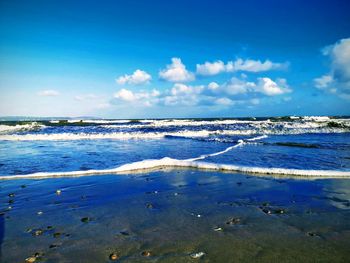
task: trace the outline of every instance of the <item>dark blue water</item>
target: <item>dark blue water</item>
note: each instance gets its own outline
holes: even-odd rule
[[[113,120],[85,120],[26,122],[1,122],[0,127],[0,175],[5,176],[29,174],[40,172],[82,171],[93,169],[103,170],[117,167],[124,164],[150,159],[157,159],[168,157],[179,160],[193,158],[203,155],[222,151],[244,139],[246,143],[225,153],[200,160],[217,164],[228,164],[253,167],[263,167],[311,170],[329,170],[350,171],[350,119],[332,119],[320,118],[257,120],[154,120],[125,121]],[[266,134],[266,137],[252,142],[247,140]]]

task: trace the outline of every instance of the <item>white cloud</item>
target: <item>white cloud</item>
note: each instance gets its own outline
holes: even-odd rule
[[[324,75],[322,76],[314,79],[315,86],[320,89],[326,89],[333,81],[333,77],[330,75]]]
[[[245,95],[255,93],[262,94],[268,96],[274,96],[289,93],[292,91],[289,87],[285,79],[278,79],[274,81],[266,77],[257,79],[257,82],[253,82],[242,79],[236,77],[232,77],[229,81],[226,82],[221,85],[219,85],[214,89],[211,88],[211,82],[208,86],[209,91],[216,95],[225,94],[231,97]]]
[[[222,85],[221,90],[230,95],[244,94],[249,92],[253,91],[256,86],[257,85],[253,82],[251,82],[239,79],[235,77],[233,77],[227,82]]]
[[[179,83],[175,83],[171,89],[167,92],[165,92],[164,97],[159,101],[165,105],[169,106],[180,105],[184,105],[189,106],[198,104],[200,96],[204,89],[204,86],[192,86]]]
[[[277,79],[276,82],[271,80],[270,78],[265,77],[263,78],[258,78],[258,82],[256,87],[256,91],[260,92],[268,96],[272,96],[279,95],[292,92],[291,91],[291,90],[288,86],[285,79]]]
[[[213,91],[214,91],[220,87],[218,83],[214,82],[210,82],[208,85],[208,88]]]
[[[196,72],[198,75],[209,76],[216,75],[220,73],[227,72],[235,72],[239,71],[254,72],[260,72],[272,70],[285,69],[288,67],[288,63],[279,63],[271,62],[270,60],[266,60],[263,62],[259,60],[255,60],[249,59],[244,60],[239,58],[235,61],[228,61],[227,64],[220,60],[213,62],[209,62],[207,61],[203,64],[196,64]]]
[[[327,47],[323,49],[323,54],[329,57],[330,61],[330,72],[320,77],[314,79],[314,83],[316,88],[322,89],[327,91],[338,95],[343,98],[348,99],[350,98],[350,38],[342,39],[333,45]]]
[[[222,98],[217,99],[216,98],[215,103],[219,105],[229,106],[235,104],[233,103],[235,102],[230,99],[226,97],[224,97]]]
[[[182,63],[180,58],[172,58],[172,64],[166,66],[166,69],[161,70],[159,73],[159,77],[167,81],[174,82],[186,82],[194,80],[195,78],[194,74],[188,71],[187,72],[186,66]]]
[[[171,95],[177,96],[180,95],[200,94],[203,89],[203,86],[189,86],[184,84],[176,83],[171,90]]]
[[[196,67],[196,73],[200,75],[216,75],[218,74],[226,71],[226,67],[224,63],[220,60],[213,62],[206,62],[203,64],[197,64]]]
[[[41,90],[43,91],[39,91],[38,94],[40,96],[58,96],[60,93],[58,91],[54,90]]]
[[[116,94],[115,92],[114,97],[122,100],[131,102],[136,100],[136,98],[133,92],[129,90],[125,89],[123,89],[119,90]]]
[[[152,78],[151,75],[144,71],[137,69],[133,74],[129,75],[125,74],[124,76],[121,76],[116,79],[116,82],[121,85],[128,84],[135,85],[139,85],[149,83],[149,82]]]
[[[175,83],[171,88],[161,92],[157,90],[149,91],[141,91],[135,92],[126,89],[122,89],[115,93],[114,98],[120,101],[136,105],[151,106],[155,105],[162,106],[210,106],[219,105],[225,107],[236,105],[242,105],[246,103],[250,105],[256,105],[260,103],[260,98],[266,96],[270,97],[285,94],[291,92],[291,89],[289,88],[285,79],[278,79],[274,81],[267,77],[259,78],[254,82],[234,77],[228,81],[220,85],[215,82],[210,82],[207,86],[201,85],[194,86],[181,83]]]
[[[246,61],[240,58],[233,62],[229,62],[228,64],[231,72],[236,71],[258,72],[273,70],[280,69],[284,69],[288,67],[288,63],[276,63],[269,61],[271,60],[264,60],[266,61],[262,62],[259,60],[246,59]]]
[[[158,96],[160,96],[160,92],[158,90],[154,89],[150,92],[146,91],[133,92],[133,91],[126,89],[122,89],[120,90],[114,94],[114,98],[125,102],[133,103],[137,103],[141,104],[145,106],[150,106],[158,102]]]

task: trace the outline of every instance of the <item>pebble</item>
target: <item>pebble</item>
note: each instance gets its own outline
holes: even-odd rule
[[[151,256],[151,252],[149,251],[144,251],[140,254],[145,257],[150,257]]]
[[[271,214],[272,213],[271,210],[270,210],[266,208],[262,209],[262,211],[266,214]]]
[[[83,217],[82,219],[81,217],[81,222],[87,223],[87,222],[91,221],[91,218],[89,217]]]
[[[32,263],[36,261],[36,257],[32,256],[27,258],[26,257],[25,262],[30,263]]]
[[[204,256],[206,254],[203,252],[198,252],[190,254],[190,257],[194,259],[198,259]]]
[[[148,209],[153,209],[154,207],[151,203],[147,203],[146,206]]]
[[[313,232],[307,232],[307,235],[312,237],[317,236],[317,234]]]
[[[223,231],[223,228],[219,227],[215,227],[214,230],[215,231],[219,232],[217,231]]]
[[[42,211],[38,211],[37,213],[38,215],[42,215],[44,213]]]
[[[53,235],[54,238],[59,238],[61,235],[61,233],[57,232],[56,231]]]
[[[60,195],[61,194],[61,190],[57,189],[59,190],[56,190],[56,195]]]
[[[109,259],[114,261],[119,259],[119,257],[117,253],[112,253],[109,255]]]
[[[33,234],[34,236],[38,236],[42,235],[44,231],[42,229],[38,229],[34,231]]]
[[[239,224],[241,222],[240,218],[231,218],[230,220],[226,222],[226,224],[231,225]]]
[[[285,212],[285,210],[283,209],[276,209],[274,212],[277,214],[284,214]]]
[[[10,197],[14,197],[16,195],[13,193],[9,193],[8,196]]]
[[[44,255],[44,253],[38,252],[37,252],[33,255],[37,258],[40,257]]]
[[[55,244],[51,244],[49,247],[50,249],[58,247],[59,246]]]

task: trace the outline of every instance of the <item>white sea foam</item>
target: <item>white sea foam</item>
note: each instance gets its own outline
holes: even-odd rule
[[[312,121],[321,122],[325,122],[330,121],[330,118],[327,116],[303,116],[305,117],[301,117],[305,120]]]
[[[133,120],[126,120],[128,119],[122,120],[123,119],[118,120],[100,119],[70,119],[65,121],[67,121],[67,123],[86,123],[105,124],[120,124],[133,122]],[[55,124],[60,123],[61,120],[51,120],[50,123],[54,123]],[[150,122],[152,121],[144,120],[143,120],[138,121],[142,123],[145,122]]]
[[[231,146],[227,148],[222,151],[217,152],[209,154],[202,155],[198,157],[189,159],[185,160],[187,161],[193,161],[202,160],[206,158],[215,156],[220,155],[232,150],[233,149],[241,146],[245,144],[246,143],[245,141],[255,141],[263,139],[269,137],[265,135],[264,135],[256,137],[247,139],[244,141],[245,140],[238,140],[238,143],[235,145]]]
[[[201,162],[186,160],[179,160],[166,157],[161,159],[147,160],[127,164],[111,169],[79,171],[61,172],[44,172],[22,175],[4,176],[0,176],[0,179],[25,179],[31,178],[35,179],[70,176],[85,176],[90,175],[113,174],[122,174],[162,168],[166,167],[173,168],[191,168],[209,170],[218,171],[239,172],[251,174],[274,175],[312,177],[320,178],[324,177],[329,178],[350,177],[350,171],[319,170],[300,170],[296,169],[274,168],[252,167],[224,164],[220,164],[205,162]]]
[[[229,129],[238,134],[246,133],[247,134],[289,134],[312,133],[331,133],[350,132],[350,119],[335,119],[331,122],[339,125],[339,127],[334,127],[334,125],[329,126],[329,118],[322,117],[318,118],[314,117],[307,117],[307,120],[302,119],[299,121],[273,121],[269,120],[259,121],[237,120],[219,120],[215,121],[189,120],[164,120],[148,121],[147,123],[137,124],[109,125],[103,125],[102,127],[113,130],[118,129],[131,129],[154,128],[179,127],[214,127],[214,126],[227,129]]]
[[[247,128],[234,129],[212,130],[202,129],[204,130],[184,130],[169,132],[145,132],[141,131],[129,132],[122,131],[118,132],[90,133],[80,132],[82,133],[71,133],[67,132],[61,133],[46,133],[24,134],[3,134],[7,132],[0,133],[0,140],[15,141],[41,141],[46,140],[50,141],[61,140],[108,139],[116,139],[120,140],[135,139],[159,139],[168,136],[186,137],[190,138],[216,136],[245,136],[262,134],[269,135],[295,134],[316,133],[340,133],[349,132],[350,128],[333,128],[325,126],[321,127],[314,123],[311,125],[302,123],[298,124],[287,123],[284,127],[270,126],[267,124],[261,124],[260,126]],[[12,128],[16,131],[16,129],[23,129],[23,127]],[[39,127],[41,126],[27,126],[30,128]]]
[[[313,178],[337,178],[350,177],[350,171],[320,170],[305,170],[295,169],[277,168],[253,167],[228,164],[221,164],[206,162],[198,162],[198,160],[207,158],[208,157],[223,154],[237,147],[244,145],[246,141],[256,141],[268,137],[264,135],[258,137],[246,139],[245,141],[239,140],[237,144],[229,147],[222,151],[200,156],[200,157],[182,160],[166,157],[158,159],[145,160],[122,165],[116,168],[109,169],[62,172],[42,172],[30,174],[5,176],[0,176],[0,180],[11,179],[28,179],[32,178],[34,179],[70,176],[70,177],[107,174],[122,174],[139,172],[152,170],[162,168],[188,168],[218,171],[238,172],[251,174],[270,175],[279,175],[295,177],[294,176]]]
[[[4,133],[20,131],[26,131],[30,130],[39,129],[43,127],[45,127],[45,125],[40,124],[36,122],[32,122],[32,123],[25,124],[19,125],[21,124],[13,125],[0,125],[0,133]]]
[[[206,137],[212,134],[215,134],[215,132],[205,130],[199,131],[190,131],[186,131],[172,132],[150,132],[146,133],[142,132],[125,132],[103,133],[53,133],[49,134],[45,133],[31,134],[11,134],[0,135],[0,140],[15,141],[36,141],[45,140],[49,141],[64,140],[73,140],[96,139],[116,139],[120,140],[137,139],[156,139],[163,138],[166,136],[189,137],[187,138],[202,137]]]

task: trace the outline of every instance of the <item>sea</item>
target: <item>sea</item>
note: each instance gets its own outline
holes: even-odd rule
[[[31,260],[43,262],[109,262],[114,254],[122,262],[248,262],[346,262],[350,256],[350,117],[308,116],[290,116],[286,117],[189,119],[88,119],[56,118],[14,120],[0,119],[0,262],[23,262]]]

